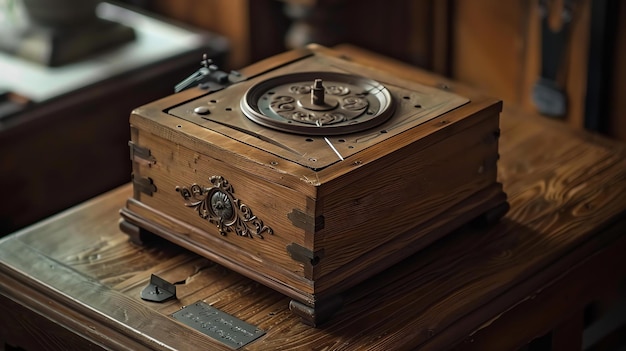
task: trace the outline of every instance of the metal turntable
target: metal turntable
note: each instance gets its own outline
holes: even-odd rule
[[[264,126],[282,131],[310,135],[330,135],[347,134],[368,129],[380,124],[392,116],[394,104],[389,91],[381,84],[372,80],[352,75],[330,72],[302,72],[282,76],[266,80],[252,87],[241,100],[241,110],[250,119]]]

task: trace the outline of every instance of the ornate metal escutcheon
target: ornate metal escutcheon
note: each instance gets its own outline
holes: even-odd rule
[[[195,209],[199,216],[216,225],[221,235],[225,236],[229,232],[234,232],[239,236],[244,236],[252,238],[254,236],[263,239],[263,233],[273,234],[273,230],[271,227],[264,225],[263,221],[256,217],[250,208],[234,196],[234,190],[231,184],[221,176],[210,176],[211,187],[204,187],[194,183],[190,187],[178,186],[174,189],[185,199],[185,206]]]

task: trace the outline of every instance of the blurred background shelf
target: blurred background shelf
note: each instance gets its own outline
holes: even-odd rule
[[[135,30],[137,39],[77,62],[56,67],[49,67],[0,52],[1,89],[5,91],[5,100],[15,101],[12,109],[4,109],[0,123],[0,236],[6,234],[129,181],[131,176],[128,143],[130,139],[128,120],[131,110],[141,105],[173,93],[174,85],[198,68],[203,53],[207,53],[219,63],[224,63],[228,50],[228,41],[223,37],[209,32],[175,24],[123,7],[102,3],[98,9],[99,16],[124,23]]]
[[[618,0],[514,0],[504,3],[496,0],[397,0],[391,1],[355,0],[136,0],[146,9],[223,35],[229,39],[232,49],[229,64],[236,69],[294,47],[314,42],[327,46],[348,43],[436,72],[483,90],[529,112],[537,111],[531,97],[533,86],[539,77],[541,57],[541,10],[546,6],[551,26],[558,30],[561,26],[559,19],[566,4],[571,18],[558,71],[557,81],[567,96],[567,113],[559,118],[575,128],[590,130],[626,141],[626,99],[622,98],[626,85],[626,36],[626,3]]]

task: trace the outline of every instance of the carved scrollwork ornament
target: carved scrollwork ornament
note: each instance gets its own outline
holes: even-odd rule
[[[249,207],[234,196],[234,190],[231,184],[221,176],[211,176],[209,180],[213,184],[209,187],[204,187],[197,184],[193,184],[189,187],[183,186],[178,186],[174,189],[182,196],[185,201],[185,206],[195,209],[195,210],[201,218],[206,219],[211,223],[216,225],[221,235],[225,236],[229,232],[233,232],[237,235],[252,238],[255,236],[262,239],[264,233],[273,234],[273,229],[265,225],[261,219],[257,218]]]

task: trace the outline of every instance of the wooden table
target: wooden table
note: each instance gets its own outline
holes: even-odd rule
[[[0,341],[30,349],[127,349],[228,349],[216,341],[174,320],[171,314],[200,300],[266,331],[265,335],[242,348],[248,350],[275,350],[298,349],[334,350],[451,349],[502,350],[519,348],[535,338],[551,332],[553,349],[580,349],[584,307],[611,292],[626,275],[626,146],[595,136],[570,130],[562,124],[505,109],[502,120],[500,176],[512,208],[502,221],[489,229],[464,228],[349,291],[343,309],[329,322],[316,329],[303,324],[288,309],[288,298],[203,258],[160,240],[148,247],[136,247],[118,230],[119,210],[132,192],[128,184],[5,238],[0,243]],[[152,273],[177,284],[177,299],[161,303],[140,300],[140,291],[147,285]]]

